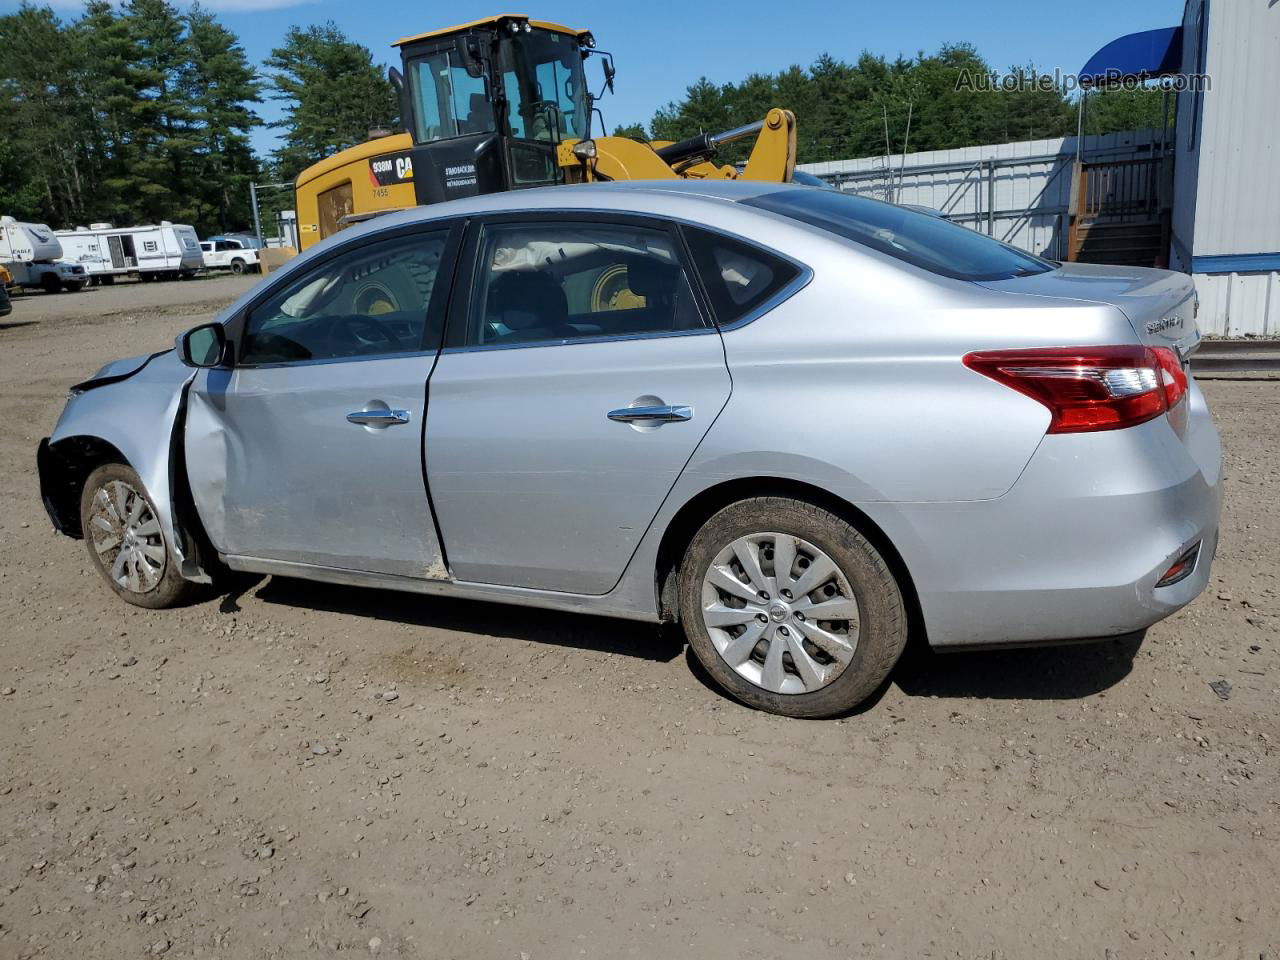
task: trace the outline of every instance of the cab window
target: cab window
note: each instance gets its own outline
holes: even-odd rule
[[[414,120],[420,143],[492,131],[495,127],[493,110],[484,79],[470,76],[457,53],[447,50],[414,61],[410,67],[410,80],[413,96]]]
[[[433,299],[448,239],[447,231],[411,234],[374,243],[340,255],[286,283],[248,314],[238,362],[243,365],[270,364],[378,356],[421,351],[438,347],[442,326],[442,297]]]

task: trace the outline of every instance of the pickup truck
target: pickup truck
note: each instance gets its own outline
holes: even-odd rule
[[[207,240],[200,243],[204,268],[209,269],[229,269],[236,274],[260,270],[259,251],[236,240]]]

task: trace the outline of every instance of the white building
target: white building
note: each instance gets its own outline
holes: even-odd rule
[[[1200,323],[1203,330],[1223,335],[1280,336],[1280,3],[1263,0],[1187,0],[1181,32],[1181,67],[1183,74],[1200,73],[1209,76],[1209,89],[1178,94],[1171,267],[1192,272],[1201,299]]]

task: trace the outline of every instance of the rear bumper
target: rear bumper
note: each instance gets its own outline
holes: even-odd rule
[[[1090,434],[1047,436],[1017,482],[1005,497],[984,502],[865,505],[902,553],[917,590],[930,644],[937,647],[1052,643],[1123,635],[1144,629],[1190,603],[1206,587],[1217,542],[1221,503],[1220,444],[1201,393],[1192,387],[1185,442],[1164,417],[1130,429]],[[1192,574],[1176,584],[1155,587],[1169,566],[1197,542],[1201,548]]]

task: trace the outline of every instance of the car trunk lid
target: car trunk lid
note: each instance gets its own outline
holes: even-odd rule
[[[1003,292],[1112,305],[1121,311],[1132,326],[1137,342],[1147,346],[1172,348],[1185,366],[1199,345],[1201,337],[1196,321],[1196,294],[1191,278],[1186,275],[1157,269],[1068,263],[1048,272],[1004,280],[980,282],[980,286]]]

